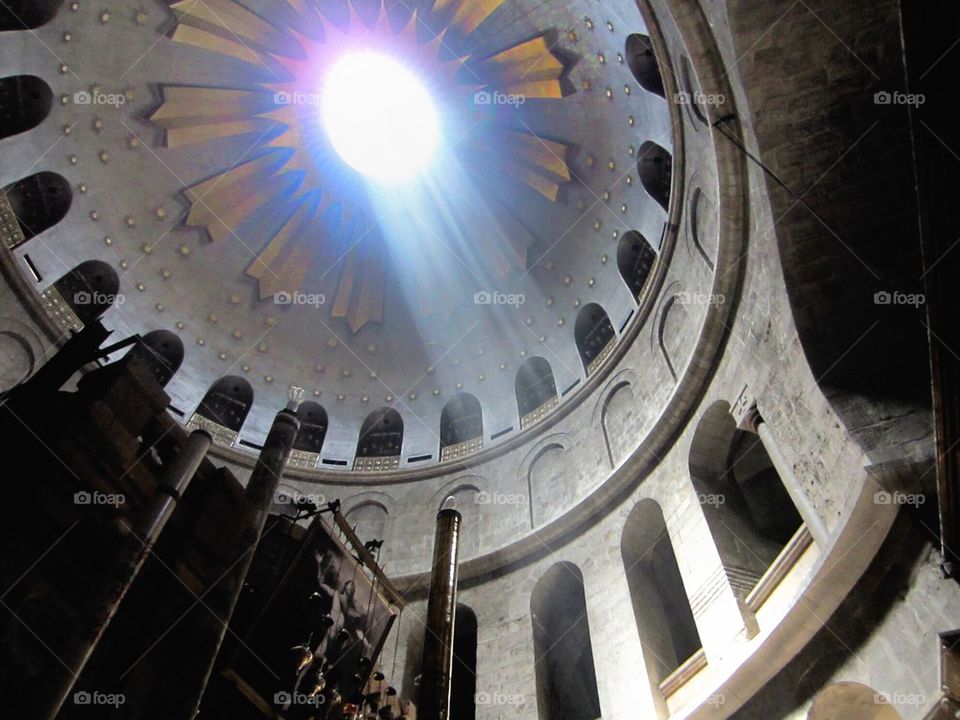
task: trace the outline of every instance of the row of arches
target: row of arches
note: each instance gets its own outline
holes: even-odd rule
[[[197,414],[234,432],[240,430],[253,404],[253,389],[249,382],[238,376],[229,376],[218,380],[211,386],[198,407]],[[473,394],[461,393],[451,398],[440,413],[440,449],[442,457],[446,448],[462,447],[465,443],[482,442],[484,434],[483,413],[479,400]],[[556,381],[550,363],[542,357],[536,356],[526,360],[519,368],[515,380],[515,394],[520,418],[526,418],[540,409],[555,404],[559,399]],[[394,408],[379,408],[368,415],[360,429],[356,454],[357,458],[374,458],[397,457],[401,455],[404,427],[402,416]],[[578,318],[575,333],[578,348],[585,367],[589,370],[591,365],[615,338],[615,332],[606,313],[599,305],[592,304],[584,307]],[[318,403],[305,403],[303,407],[311,407],[310,433],[301,432],[295,450],[319,454],[322,450],[328,423],[326,413]]]
[[[636,625],[652,686],[656,688],[674,672],[702,650],[702,644],[661,507],[654,500],[641,500],[629,515],[621,538],[621,557],[630,593]],[[533,630],[538,702],[541,719],[594,720],[601,715],[596,675],[593,658],[583,577],[579,568],[572,561],[554,564],[539,580],[531,594],[530,608]]]
[[[721,401],[709,406],[697,426],[689,454],[690,477],[726,579],[749,628],[755,608],[748,599],[763,577],[805,525],[759,435],[737,427],[728,403]],[[662,509],[656,501],[646,498],[635,505],[628,517],[621,536],[621,556],[636,625],[653,694],[664,702],[673,675],[680,669],[706,661],[693,607],[703,599],[692,600],[686,588]],[[599,715],[593,667],[584,667],[584,648],[589,648],[589,630],[579,568],[566,562],[552,568],[539,582],[531,600],[537,663],[538,696],[541,702],[541,719],[568,718],[591,720]],[[567,649],[561,644],[543,643],[542,638],[557,637],[560,632],[578,637],[575,647]],[[575,677],[587,685],[573,692],[570,678]],[[576,628],[567,627],[571,618],[581,618]]]
[[[537,583],[531,595],[530,607],[537,687],[538,715],[541,720],[594,720],[602,715],[589,625],[583,575],[575,563],[561,561],[548,569]],[[633,605],[635,613],[652,613],[665,623],[676,621],[664,604],[674,593],[683,591],[659,506],[640,503],[625,529],[623,559],[632,593],[644,601]],[[453,670],[451,678],[451,717],[457,720],[475,720],[478,695],[477,677],[478,618],[469,606],[457,603],[453,648]],[[900,716],[876,690],[857,682],[838,682],[823,689],[813,701],[806,720],[898,720]],[[689,657],[700,651],[701,645],[692,616],[680,619],[679,634],[685,634],[675,646],[669,638],[653,636],[638,626],[646,655],[654,658],[660,666],[657,671],[665,677],[671,667],[679,667],[676,657]],[[418,628],[413,634],[408,652],[408,669],[420,666],[424,629]],[[651,570],[662,570],[677,575],[676,579],[660,580]],[[669,585],[680,581],[680,587],[658,589],[658,584]]]

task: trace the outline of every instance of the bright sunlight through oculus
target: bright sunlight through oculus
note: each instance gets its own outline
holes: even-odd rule
[[[323,121],[334,148],[346,163],[364,175],[376,181],[393,183],[409,179],[426,169],[439,143],[440,126],[433,100],[420,80],[397,60],[382,54],[363,52],[344,56],[331,67],[325,80],[322,96],[322,111]]]

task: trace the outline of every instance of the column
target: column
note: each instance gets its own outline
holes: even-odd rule
[[[428,604],[426,635],[424,644],[419,713],[420,720],[448,720],[449,712],[458,575],[459,537],[462,517],[455,509],[449,508],[440,511],[437,518],[431,582]]]

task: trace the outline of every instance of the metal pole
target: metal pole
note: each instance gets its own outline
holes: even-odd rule
[[[218,654],[252,562],[255,550],[268,518],[281,477],[300,428],[300,423],[296,413],[304,394],[301,388],[291,388],[291,403],[277,414],[246,488],[237,523],[241,530],[238,538],[224,558],[227,571],[223,579],[210,590],[209,608],[217,620],[208,655],[202,659],[203,667],[198,674],[201,678],[191,713],[187,717],[196,717],[203,695],[212,675]]]
[[[426,637],[424,645],[421,682],[421,701],[418,715],[423,720],[448,720],[450,709],[451,681],[453,662],[453,649],[457,599],[459,540],[462,517],[455,509],[442,509],[437,518],[431,582],[427,613]]]
[[[94,620],[90,631],[78,633],[68,647],[60,651],[59,655],[66,667],[71,668],[71,674],[65,675],[58,691],[52,695],[54,704],[46,714],[47,719],[55,717],[69,697],[76,680],[81,674],[151,552],[178,502],[196,473],[212,443],[212,438],[206,431],[198,430],[191,434],[182,449],[165,470],[161,483],[152,499],[133,524],[124,528],[126,533],[112,563],[112,582],[99,595],[103,603],[86,611],[85,616]]]

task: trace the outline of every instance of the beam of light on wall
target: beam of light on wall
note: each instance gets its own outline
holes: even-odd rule
[[[347,164],[375,182],[398,183],[419,175],[430,163],[440,142],[441,128],[435,103],[421,80],[400,62],[387,55],[366,51],[343,55],[330,69],[324,78],[322,96],[322,119],[333,146]]]

